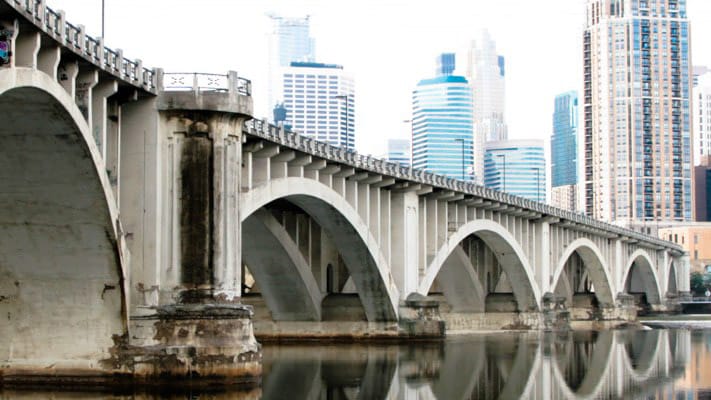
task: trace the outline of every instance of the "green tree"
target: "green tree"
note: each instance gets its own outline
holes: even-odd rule
[[[690,276],[690,288],[693,294],[699,296],[703,295],[706,289],[706,280],[704,274],[700,272],[692,272]]]

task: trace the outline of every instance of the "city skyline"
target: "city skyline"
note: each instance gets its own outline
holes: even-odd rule
[[[106,0],[106,43],[109,47],[127,49],[126,57],[141,58],[147,67],[162,67],[167,71],[195,70],[220,73],[232,69],[253,80],[256,105],[267,92],[266,79],[267,38],[272,22],[266,14],[271,11],[285,16],[302,17],[309,14],[313,25],[311,35],[319,44],[318,62],[341,64],[352,71],[358,83],[359,103],[356,146],[358,151],[368,154],[385,153],[387,138],[408,138],[410,129],[403,121],[409,118],[411,89],[421,77],[431,74],[431,59],[443,51],[464,50],[480,29],[488,29],[497,44],[497,51],[507,59],[506,110],[510,138],[548,139],[551,133],[550,116],[553,111],[552,99],[560,92],[581,88],[582,82],[581,40],[585,13],[584,1],[555,0],[543,9],[533,2],[512,0],[495,2],[447,1],[414,5],[401,0],[371,2],[333,1],[295,1],[231,2],[204,0],[198,9],[188,0],[140,2],[133,0],[116,1]],[[711,37],[711,26],[701,23],[711,18],[711,3],[706,0],[688,0],[689,15],[692,22],[693,65],[711,65],[711,46],[703,46],[705,37]],[[48,7],[66,10],[68,21],[83,21],[89,34],[98,36],[101,31],[101,3],[71,0],[48,0]],[[155,51],[156,40],[162,44],[163,50]],[[215,52],[223,52],[224,56],[216,62]],[[359,24],[367,18],[366,30]],[[150,34],[154,38],[149,41],[143,39]]]

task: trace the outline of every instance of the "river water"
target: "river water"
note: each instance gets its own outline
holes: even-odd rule
[[[336,400],[365,399],[398,399],[409,400],[444,399],[711,399],[711,330],[620,330],[597,332],[573,332],[562,334],[531,332],[518,333],[506,332],[449,338],[442,342],[420,342],[403,345],[362,344],[304,345],[264,345],[264,377],[260,387],[207,393],[86,393],[64,392],[49,388],[39,391],[0,391],[0,399],[186,399],[313,399]]]

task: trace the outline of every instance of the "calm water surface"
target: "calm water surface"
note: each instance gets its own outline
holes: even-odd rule
[[[414,400],[439,399],[711,399],[711,331],[668,330],[574,332],[569,334],[517,333],[501,333],[453,338],[440,343],[418,343],[407,345],[264,345],[264,377],[260,389],[214,393],[146,394],[111,394],[58,392],[50,390],[39,392],[0,391],[0,399],[154,399],[161,398],[184,399],[307,399],[341,400],[360,399],[401,399]]]

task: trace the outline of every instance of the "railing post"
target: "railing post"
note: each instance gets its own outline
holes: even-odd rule
[[[80,50],[81,54],[86,54],[85,42],[86,40],[85,26],[83,25],[78,25],[78,29],[79,31],[77,37],[77,41],[76,45]]]
[[[193,92],[198,93],[199,91],[198,73],[192,73],[193,77],[192,88]]]
[[[61,10],[59,11],[58,12],[57,31],[56,33],[59,37],[60,41],[62,44],[66,44],[66,19],[65,12]]]

